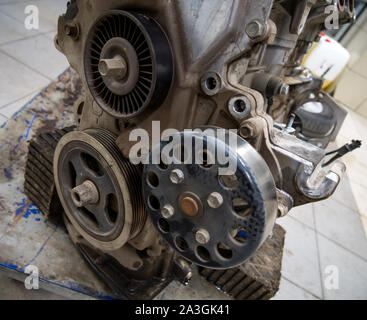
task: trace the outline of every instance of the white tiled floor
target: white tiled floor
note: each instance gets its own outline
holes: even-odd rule
[[[281,287],[275,299],[332,299],[347,298],[367,299],[367,161],[367,121],[353,112],[348,117],[337,141],[339,147],[353,139],[361,139],[366,142],[361,149],[345,157],[348,168],[346,177],[333,198],[321,203],[307,205],[293,210],[288,216],[278,221],[287,231],[283,263]],[[67,0],[35,0],[31,1],[13,0],[0,0],[0,70],[2,71],[0,79],[0,125],[9,118],[54,78],[68,67],[67,59],[54,48],[52,40],[55,33],[58,15],[65,10]],[[37,4],[40,9],[40,30],[27,31],[24,27],[24,7],[29,4]],[[325,285],[327,274],[324,269],[329,266],[336,266],[339,271],[339,290],[326,290]],[[31,294],[25,295],[13,292],[9,297],[17,296],[31,298]],[[9,287],[11,282],[0,279],[0,284]],[[22,290],[15,285],[14,290]]]
[[[68,67],[67,59],[59,52],[55,48],[52,40],[56,32],[58,15],[65,12],[67,0],[35,0],[31,1],[11,0],[0,0],[0,69],[2,72],[0,79],[0,121],[8,119],[34,95],[38,92]],[[24,12],[26,6],[31,4],[38,6],[40,19],[39,30],[27,30],[24,26],[24,20],[26,16]]]

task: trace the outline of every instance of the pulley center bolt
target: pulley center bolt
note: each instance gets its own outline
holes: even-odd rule
[[[196,232],[195,237],[196,241],[201,244],[207,244],[210,240],[210,235],[208,231],[204,229],[200,229]]]
[[[74,203],[77,207],[83,207],[89,205],[97,204],[99,201],[99,193],[97,188],[93,182],[87,179],[84,183],[76,187],[71,190],[71,196]]]
[[[171,182],[175,184],[181,184],[184,180],[184,174],[181,170],[177,169],[176,169],[171,172],[170,177]]]
[[[166,205],[162,208],[161,213],[164,218],[168,219],[174,216],[174,208],[170,205],[168,204]]]
[[[220,207],[223,203],[224,202],[223,198],[221,194],[217,192],[214,192],[210,194],[207,200],[208,205],[212,208],[216,209]]]
[[[100,74],[105,77],[109,77],[117,79],[122,79],[126,76],[127,72],[127,66],[126,62],[124,58],[120,56],[116,56],[115,58],[111,59],[101,59],[99,63],[98,68]]]
[[[199,211],[199,206],[196,200],[191,197],[186,197],[181,200],[180,206],[183,213],[188,216],[193,217],[197,215]]]

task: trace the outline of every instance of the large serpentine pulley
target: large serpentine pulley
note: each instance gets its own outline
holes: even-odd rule
[[[89,32],[84,53],[84,66],[87,83],[91,93],[100,107],[108,113],[117,118],[128,118],[136,116],[146,109],[153,109],[161,104],[165,99],[171,84],[173,72],[173,61],[170,45],[164,32],[155,20],[145,15],[118,10],[111,10],[99,17]]]
[[[124,159],[114,141],[116,137],[108,131],[91,129],[83,132],[77,131],[70,132],[63,137],[58,144],[55,152],[54,165],[55,183],[59,197],[68,218],[79,233],[96,248],[112,251],[119,249],[140,232],[146,221],[147,216],[141,194],[140,175],[137,169],[128,160]]]
[[[180,138],[167,142],[162,142],[154,147],[149,157],[149,164],[145,165],[143,177],[143,192],[147,207],[157,229],[173,248],[189,260],[201,266],[218,269],[230,268],[241,264],[253,254],[268,237],[274,226],[277,210],[276,188],[270,171],[264,160],[245,140],[235,135],[237,147],[233,148],[227,140],[195,132],[180,133]],[[219,158],[220,151],[229,157],[229,163],[235,164],[230,175],[228,164],[224,165]],[[191,145],[180,143],[184,141],[192,141]],[[168,143],[171,147],[172,153],[167,152]],[[172,161],[173,157],[180,158],[181,161]],[[197,146],[203,146],[200,152]],[[159,154],[159,161],[155,160]],[[167,158],[171,155],[171,161]]]

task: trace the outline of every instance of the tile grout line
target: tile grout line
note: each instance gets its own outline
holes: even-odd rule
[[[2,3],[1,2],[0,7],[3,5],[9,5],[21,3],[29,2],[29,0],[23,0],[13,1],[9,0],[9,2]],[[40,1],[38,0],[32,0],[35,1]]]
[[[322,296],[322,300],[325,300],[325,295],[323,283],[323,276],[321,262],[321,258],[319,245],[318,236],[318,232],[316,224],[315,206],[312,204],[313,223],[314,224],[315,232],[315,238],[316,242],[317,254],[319,270],[320,281]]]
[[[354,69],[347,67],[349,71],[356,74],[366,80],[367,80],[367,76],[362,74],[357,71],[354,70]],[[357,110],[358,109],[360,105],[359,105],[353,110]]]
[[[53,81],[53,79],[43,74],[39,71],[29,66],[21,61],[15,57],[7,53],[0,48],[0,53],[4,54],[5,55],[19,63],[41,76],[50,81]]]
[[[356,109],[353,110],[357,113],[358,113],[358,112],[363,106],[367,101],[367,96],[366,99],[361,102],[356,108]]]
[[[319,297],[318,296],[307,289],[302,287],[298,284],[294,282],[285,276],[282,275],[281,277],[295,286],[303,291],[304,291],[309,294],[311,295],[319,300],[323,299]]]
[[[316,226],[313,228],[301,221],[289,215],[289,217],[302,225],[307,228],[315,232],[320,236],[333,243],[343,249],[347,251],[351,254],[364,261],[365,262],[367,262],[367,259],[361,256],[357,253],[346,247],[345,247],[339,243],[323,234],[318,231],[317,232]],[[315,212],[314,219],[314,224],[316,224],[316,214]],[[359,218],[359,215],[358,216]]]
[[[0,44],[0,47],[16,43],[22,41],[28,40],[42,35],[43,36],[48,36],[46,35],[52,32],[56,32],[58,31],[49,30],[51,31],[40,32],[30,36],[25,37],[15,40],[13,40],[6,42]]]
[[[20,101],[28,96],[35,94],[41,90],[42,90],[43,87],[41,87],[33,91],[28,94],[24,95],[24,96],[17,99],[0,107],[0,114],[4,116],[9,119],[11,118],[9,118],[2,113],[2,109],[3,109],[11,105],[12,104],[16,103]]]

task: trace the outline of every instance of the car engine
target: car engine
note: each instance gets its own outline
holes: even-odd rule
[[[303,67],[302,61],[314,42],[318,40],[330,13],[326,8],[332,7],[340,25],[354,20],[354,1],[278,0],[152,0],[72,0],[68,4],[66,13],[59,18],[55,45],[82,79],[86,94],[74,107],[76,127],[65,131],[54,152],[53,170],[56,190],[65,214],[65,223],[73,241],[78,244],[87,259],[98,265],[100,257],[113,258],[115,268],[120,268],[131,292],[137,288],[151,299],[166,285],[162,279],[176,278],[184,282],[190,280],[193,264],[212,270],[227,270],[239,266],[251,258],[272,234],[277,218],[287,215],[291,208],[326,199],[333,194],[341,180],[346,166],[336,158],[328,162],[326,148],[336,137],[346,115],[343,107],[329,94],[322,90],[322,80]],[[328,122],[308,117],[305,105],[316,104],[332,112],[333,120]],[[225,169],[211,150],[221,151],[236,170]],[[187,161],[186,154],[195,154],[196,163]],[[148,140],[148,147],[136,148],[143,140]],[[166,161],[164,155],[173,158],[180,161]],[[170,146],[174,154],[165,151]],[[114,282],[106,275],[106,281]],[[190,141],[182,146],[181,141]],[[197,153],[199,145],[204,147]]]

